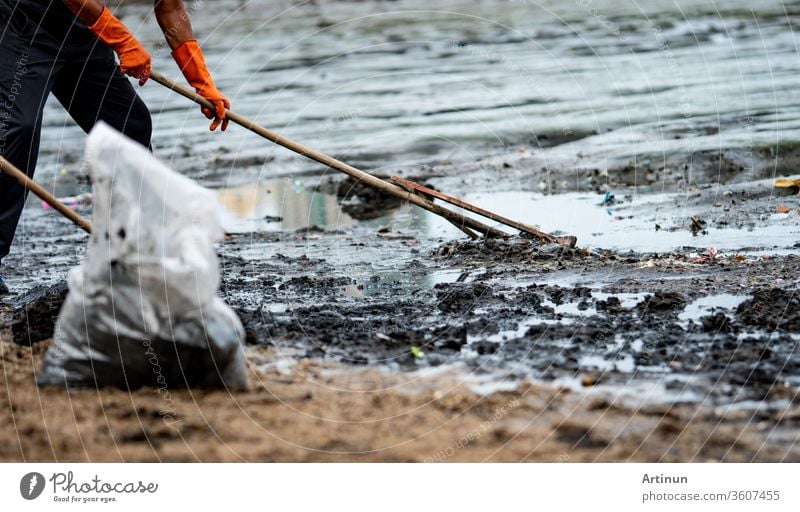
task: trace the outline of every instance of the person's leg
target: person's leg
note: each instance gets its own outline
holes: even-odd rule
[[[144,146],[149,148],[152,129],[150,113],[143,101],[136,93],[128,78],[120,72],[112,50],[99,42],[87,47],[88,54],[85,58],[68,63],[58,76],[53,87],[53,93],[81,128],[87,133],[100,119]]]
[[[38,41],[32,41],[35,30],[24,16],[14,15],[9,11],[3,9],[0,13],[0,20],[4,21],[4,27],[0,35],[0,155],[32,177],[37,162],[42,114],[44,105],[60,65],[57,48],[52,48]],[[8,255],[25,201],[26,191],[16,180],[0,173],[0,260]]]

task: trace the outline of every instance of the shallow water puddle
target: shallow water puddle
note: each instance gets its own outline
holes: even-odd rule
[[[223,225],[228,233],[243,233],[263,231],[294,230],[314,225],[332,229],[341,226],[351,226],[356,222],[341,210],[336,197],[331,194],[322,194],[305,188],[303,183],[290,179],[270,180],[217,190],[217,198],[223,209]]]
[[[543,301],[543,305],[552,307],[556,314],[583,317],[589,317],[599,314],[595,306],[585,299],[566,302],[558,305],[548,300]],[[645,293],[606,293],[598,291],[591,291],[591,297],[597,301],[605,301],[612,297],[619,299],[621,308],[628,309],[633,308],[643,300],[649,294]],[[582,306],[581,303],[589,303]]]
[[[611,206],[601,205],[602,196],[594,194],[570,193],[550,195],[522,191],[472,194],[466,194],[463,199],[493,212],[556,234],[563,233],[577,236],[579,246],[586,247],[649,252],[667,252],[683,247],[705,247],[714,246],[721,251],[755,247],[762,248],[785,247],[788,242],[800,236],[800,225],[780,217],[770,218],[770,223],[758,227],[758,238],[754,237],[754,231],[746,229],[723,229],[707,228],[708,235],[695,236],[688,228],[674,231],[656,230],[656,224],[667,226],[686,224],[692,213],[673,204],[676,195],[659,194],[639,195],[629,202]],[[428,217],[429,235],[458,236],[458,232],[446,221],[422,211],[421,214]]]
[[[528,330],[535,325],[566,325],[573,324],[575,320],[569,319],[562,319],[558,320],[550,319],[545,319],[537,317],[532,317],[517,324],[515,329],[502,330],[494,334],[488,336],[479,334],[468,333],[466,349],[470,350],[469,345],[479,341],[486,341],[496,343],[501,343],[525,336]]]
[[[422,274],[411,274],[393,270],[373,272],[365,278],[361,276],[356,278],[357,282],[347,285],[342,288],[343,295],[349,297],[363,297],[375,295],[383,292],[393,284],[407,284],[414,288],[430,289],[441,283],[469,282],[482,272],[465,272],[459,269],[444,269]]]
[[[692,213],[673,204],[674,195],[660,194],[639,195],[630,201],[610,206],[602,205],[602,196],[588,193],[570,193],[551,195],[521,191],[465,194],[462,198],[481,207],[548,232],[570,234],[578,237],[579,245],[584,247],[651,252],[668,252],[683,247],[715,247],[720,251],[769,249],[774,254],[777,248],[786,248],[789,241],[800,238],[800,224],[780,217],[765,219],[766,224],[759,226],[757,238],[751,229],[718,229],[708,226],[706,235],[695,236],[688,228],[671,231],[666,229],[656,230],[656,224],[667,226],[686,224]],[[337,196],[310,188],[313,184],[290,179],[280,179],[217,190],[218,198],[224,209],[224,226],[229,233],[293,230],[311,226],[332,230],[356,226],[371,230],[387,228],[393,233],[404,232],[407,236],[433,239],[458,239],[464,235],[443,218],[409,205],[404,205],[381,217],[364,221],[357,221],[344,212]],[[487,222],[508,232],[512,231],[497,223]]]
[[[716,309],[722,309],[727,311],[731,311],[747,300],[752,297],[748,295],[740,295],[725,293],[721,294],[711,295],[699,298],[686,306],[683,312],[680,313],[678,319],[687,323],[690,321],[697,321],[702,317],[711,313]]]
[[[630,293],[626,292],[620,293],[612,293],[598,292],[592,291],[592,297],[599,301],[605,301],[612,297],[614,297],[620,300],[620,305],[622,308],[629,309],[633,308],[640,303],[650,294],[642,292],[638,293]]]
[[[610,371],[615,370],[624,373],[630,373],[634,371],[635,367],[635,363],[632,355],[628,354],[620,359],[615,359],[602,355],[590,355],[584,356],[579,359],[579,366],[585,368],[596,369],[602,371]]]

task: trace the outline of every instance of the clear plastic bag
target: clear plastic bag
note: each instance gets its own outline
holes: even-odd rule
[[[100,122],[89,134],[86,156],[95,191],[92,235],[84,263],[69,273],[69,291],[56,325],[53,345],[48,351],[37,381],[40,385],[140,387],[243,386],[246,382],[243,348],[244,330],[238,317],[216,294],[219,284],[219,266],[213,244],[224,236],[218,206],[213,193],[162,165],[149,151]]]

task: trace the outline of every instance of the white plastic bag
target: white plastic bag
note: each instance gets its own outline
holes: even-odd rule
[[[219,267],[213,244],[224,236],[214,194],[164,166],[144,148],[101,122],[90,133],[85,154],[95,189],[93,232],[84,263],[69,273],[69,292],[56,325],[54,344],[48,351],[37,382],[42,385],[143,387],[147,386],[243,386],[246,382],[243,349],[244,330],[236,314],[215,294],[219,284]]]

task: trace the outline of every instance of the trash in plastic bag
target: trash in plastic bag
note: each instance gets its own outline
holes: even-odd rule
[[[53,345],[48,351],[36,382],[41,385],[65,385],[69,387],[114,386],[131,389],[150,385],[163,388],[169,386],[242,386],[246,384],[243,344],[244,331],[238,316],[215,294],[219,284],[219,267],[213,244],[224,236],[214,194],[164,166],[144,148],[100,122],[90,133],[85,154],[95,189],[92,235],[84,263],[70,272],[68,294],[57,321]]]

